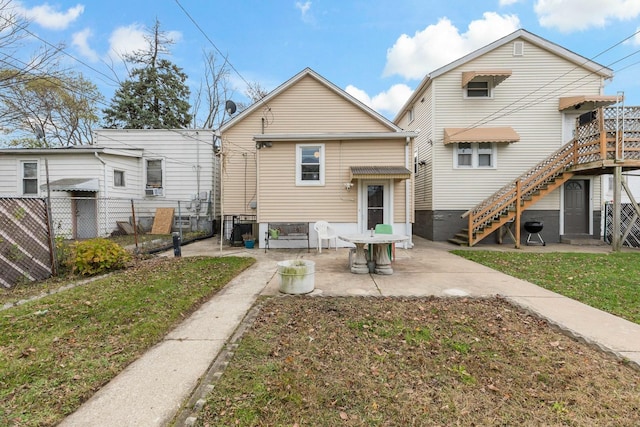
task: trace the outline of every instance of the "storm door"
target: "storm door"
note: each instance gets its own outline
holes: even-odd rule
[[[97,212],[96,199],[91,197],[79,197],[74,199],[74,205],[75,211],[74,220],[75,238],[80,239],[93,238],[97,237]]]
[[[377,224],[389,223],[390,219],[390,192],[388,182],[381,181],[363,183],[363,204],[364,216],[361,223],[366,230],[375,229]]]
[[[589,180],[571,180],[564,184],[564,235],[570,235],[589,234]]]

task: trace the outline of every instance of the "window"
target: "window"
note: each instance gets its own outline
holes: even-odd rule
[[[493,166],[492,162],[493,158],[493,148],[491,143],[485,143],[478,143],[478,167],[491,167]]]
[[[125,175],[124,171],[118,170],[114,170],[114,187],[125,187]]]
[[[308,144],[298,144],[296,147],[297,154],[296,155],[296,185],[324,185],[324,144],[316,144],[312,145]]]
[[[22,194],[28,195],[33,194],[38,194],[38,163],[33,161],[25,161],[21,162],[22,176]]]
[[[476,80],[468,83],[466,87],[466,98],[487,98],[491,96],[491,86],[488,80]]]
[[[454,166],[458,168],[495,168],[496,152],[496,146],[492,143],[458,143],[456,149],[454,162]]]
[[[408,122],[411,123],[414,121],[414,108],[412,107],[408,112]]]
[[[163,169],[164,163],[162,159],[146,159],[146,187],[145,194],[153,196],[159,196],[163,195]]]

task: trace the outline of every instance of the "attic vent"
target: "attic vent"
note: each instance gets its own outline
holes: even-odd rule
[[[524,43],[520,41],[515,41],[513,47],[513,56],[523,56],[524,54]]]

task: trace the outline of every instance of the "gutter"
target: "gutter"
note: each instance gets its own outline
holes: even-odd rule
[[[413,248],[412,235],[412,231],[410,221],[410,210],[411,206],[410,202],[411,180],[407,179],[405,182],[405,231],[409,237],[409,240],[404,243],[404,248],[406,249]],[[405,145],[405,167],[410,171],[410,156],[409,149],[412,137],[408,136],[407,135]]]
[[[108,196],[107,175],[107,165],[105,161],[101,158],[98,152],[94,152],[95,157],[102,163],[103,167],[103,192],[104,196],[103,197],[105,205],[106,205]],[[109,222],[109,213],[105,206],[103,210],[104,214],[104,227],[105,235],[107,235],[107,226]]]

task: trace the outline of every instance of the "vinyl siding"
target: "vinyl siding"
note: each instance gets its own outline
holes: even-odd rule
[[[275,144],[272,148],[259,150],[259,173],[260,177],[259,196],[260,215],[259,222],[278,221],[303,221],[312,222],[322,219],[332,222],[343,223],[357,222],[358,192],[357,185],[346,191],[344,184],[350,181],[350,166],[381,165],[404,165],[404,139],[393,141],[335,141],[325,142],[325,186],[296,186],[296,143],[292,142]],[[394,222],[405,222],[405,208],[404,203],[405,185],[403,180],[395,180],[393,186],[394,201],[393,208]]]
[[[139,160],[131,183],[127,178],[125,191],[113,188],[113,170],[119,168],[114,159],[110,161],[108,174],[112,191],[109,195],[140,198],[145,197],[146,176],[145,159],[162,159],[164,163],[164,173],[163,177],[164,197],[146,197],[158,204],[165,200],[174,202],[178,200],[188,202],[200,192],[210,191],[213,197],[219,193],[213,189],[216,182],[218,170],[217,163],[218,159],[213,152],[213,131],[208,129],[192,130],[171,130],[159,129],[139,130],[121,129],[115,130],[103,129],[95,132],[95,139],[97,146],[115,149],[124,149],[139,148],[143,150],[143,159]]]
[[[432,151],[433,105],[433,96],[432,87],[430,84],[423,94],[413,106],[414,112],[414,121],[408,122],[408,114],[404,115],[398,125],[404,129],[413,131],[420,130],[419,134],[416,140],[415,146],[418,153],[418,161],[425,161],[424,165],[418,165],[417,169],[417,173],[414,179],[415,183],[415,209],[420,210],[431,210],[433,203],[433,184],[433,160]]]
[[[433,147],[434,169],[433,177],[435,210],[467,210],[546,157],[562,145],[562,115],[558,110],[558,97],[582,94],[600,94],[601,78],[588,72],[584,69],[532,44],[525,42],[524,57],[513,57],[513,43],[508,43],[436,78],[433,82],[434,101],[437,106],[437,115],[434,119]],[[498,145],[496,169],[454,169],[455,144],[444,146],[443,141],[443,129],[449,127],[468,127],[477,125],[489,127],[511,126],[519,133],[521,140],[515,143]],[[464,99],[461,79],[462,71],[489,69],[511,69],[513,74],[494,89],[492,99]],[[535,205],[532,209],[559,209],[560,192],[556,191]]]

